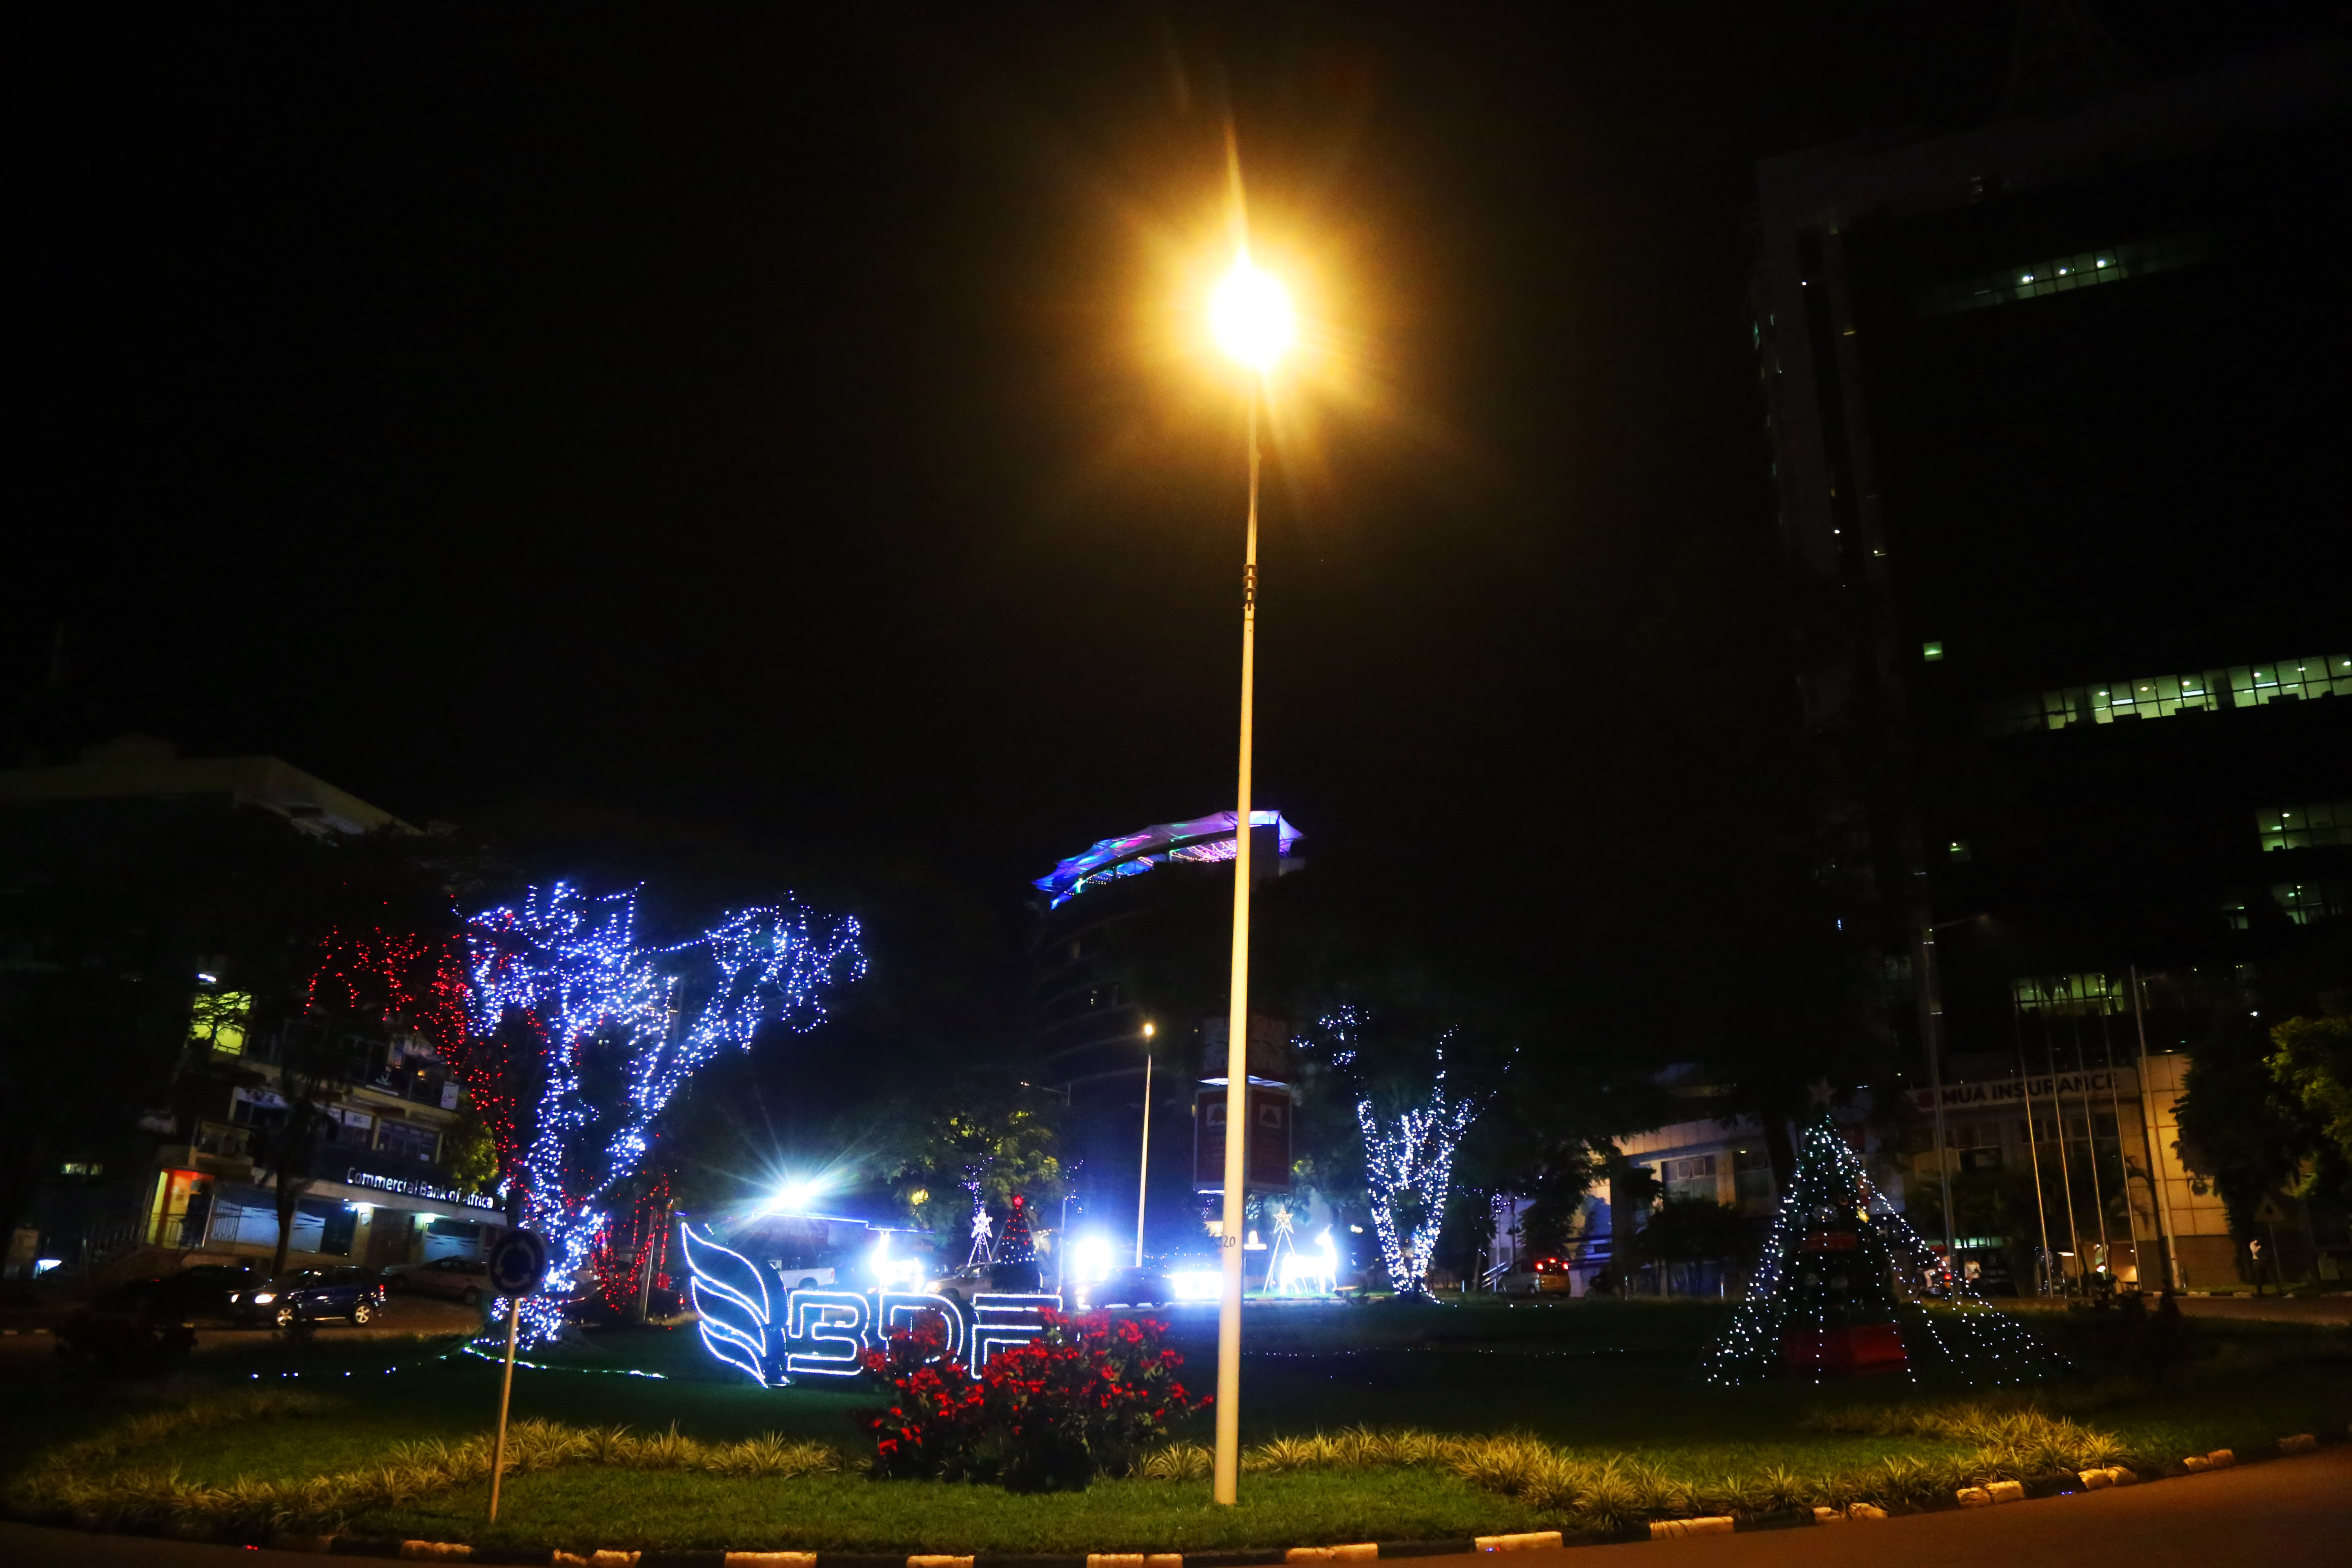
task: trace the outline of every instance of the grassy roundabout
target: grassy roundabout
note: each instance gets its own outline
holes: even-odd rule
[[[1242,1508],[1208,1504],[1203,1430],[1184,1430],[1138,1475],[1076,1492],[1025,1497],[984,1485],[867,1480],[849,1413],[874,1401],[865,1391],[754,1388],[705,1358],[691,1331],[614,1332],[516,1375],[514,1446],[499,1527],[483,1526],[496,1367],[441,1342],[328,1340],[300,1350],[265,1343],[203,1352],[164,1382],[111,1385],[47,1364],[18,1375],[0,1439],[13,1510],[104,1527],[259,1539],[284,1531],[559,1545],[982,1552],[1175,1550],[1624,1527],[1648,1519],[1865,1500],[1898,1509],[1949,1497],[1955,1486],[2266,1443],[2287,1432],[2341,1431],[2352,1412],[2352,1330],[2275,1323],[2200,1321],[2179,1354],[2156,1362],[2084,1314],[2031,1311],[2033,1324],[2077,1363],[2078,1376],[2022,1392],[1888,1383],[1710,1390],[1690,1373],[1726,1309],[1705,1303],[1591,1302],[1516,1308],[1285,1308],[1253,1313],[1244,1377],[1245,1478]],[[1210,1360],[1213,1321],[1179,1318],[1175,1339],[1199,1369]]]

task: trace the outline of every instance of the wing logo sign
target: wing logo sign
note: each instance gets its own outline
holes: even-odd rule
[[[1043,1310],[1061,1308],[1059,1295],[981,1294],[967,1306],[950,1296],[884,1289],[863,1292],[824,1289],[772,1289],[767,1273],[748,1258],[688,1226],[682,1226],[691,1298],[708,1352],[768,1386],[785,1386],[801,1378],[845,1378],[858,1375],[866,1352],[883,1349],[889,1331],[908,1326],[922,1314],[936,1314],[947,1326],[941,1359],[963,1362],[976,1379],[994,1354],[1038,1337],[1044,1331]]]

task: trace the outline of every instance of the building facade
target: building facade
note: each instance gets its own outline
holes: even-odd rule
[[[103,1279],[196,1263],[270,1260],[280,1237],[269,1136],[289,1115],[284,1080],[287,1047],[313,1020],[269,1016],[199,962],[184,976],[185,1036],[175,1063],[140,1092],[149,1110],[92,1157],[69,1159],[46,1176],[7,1249],[6,1272],[16,1277],[56,1269]],[[495,1199],[466,1192],[453,1170],[463,1117],[458,1087],[422,1036],[395,1032],[341,1040],[341,1065],[312,1096],[321,1128],[288,1236],[290,1266],[388,1265],[480,1254],[505,1222]],[[68,868],[152,853],[174,827],[251,812],[291,833],[329,839],[371,832],[414,832],[389,813],[272,757],[185,759],[165,742],[129,735],[83,752],[77,763],[0,771],[0,837],[5,837],[10,896],[37,921],[47,880]],[[205,860],[195,875],[234,875],[234,868]]]
[[[1932,1151],[1935,1084],[1979,1087],[2135,1066],[2132,975],[2160,978],[2165,995],[2225,989],[2237,966],[2277,961],[2347,914],[2352,824],[2352,546],[2338,433],[2352,410],[2340,366],[2352,342],[2331,280],[2304,262],[2352,241],[2339,187],[2352,142],[2352,58],[2332,43],[2085,100],[2061,116],[2018,112],[1954,135],[1859,140],[1768,160],[1759,169],[1762,243],[1753,325],[1784,549],[1811,594],[1801,706],[1823,754],[1821,816],[1834,846],[1822,873],[1884,949],[1888,1012]],[[2000,1162],[2052,1157],[2152,1194],[2166,1183],[2199,1184],[2174,1141],[2150,1149],[2136,1128],[2165,1126],[2179,1084],[2149,1068],[2148,1109],[2079,1110],[2028,1140],[2023,1110],[2000,1136]],[[2111,1189],[2095,1199],[2124,1260],[2160,1215],[2126,1216]],[[2205,1283],[2221,1268],[2186,1229],[2181,1262]]]
[[[1142,1173],[1143,1111],[1148,1079],[1152,1113],[1148,1226],[1171,1242],[1198,1233],[1202,1207],[1193,1190],[1194,1103],[1204,1052],[1223,1048],[1229,993],[1235,813],[1227,810],[1098,842],[1035,880],[1038,921],[1033,939],[1033,1036],[1038,1088],[1067,1098],[1064,1149],[1076,1170],[1077,1202],[1087,1225],[1108,1235],[1132,1237]],[[1302,868],[1301,833],[1276,810],[1253,812],[1253,885],[1266,883]],[[1282,1020],[1253,1018],[1252,1048],[1286,1049],[1287,1033]]]

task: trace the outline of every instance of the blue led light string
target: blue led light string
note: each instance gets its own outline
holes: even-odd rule
[[[650,1151],[653,1122],[682,1085],[726,1045],[748,1050],[761,1026],[773,1021],[802,1034],[824,1021],[824,992],[863,977],[866,965],[855,919],[820,921],[797,901],[741,910],[696,938],[660,949],[640,944],[635,891],[590,898],[561,881],[545,892],[531,889],[519,906],[485,910],[468,925],[478,1032],[489,1036],[509,1014],[520,1014],[542,1034],[545,1076],[532,1141],[515,1173],[526,1225],[547,1237],[551,1256],[547,1285],[521,1304],[524,1343],[541,1343],[561,1329],[563,1294],[590,1261],[611,1220],[604,1201],[614,1186],[637,1173]],[[625,1089],[618,1106],[594,1104],[584,1089],[582,1057],[592,1047],[623,1054]]]

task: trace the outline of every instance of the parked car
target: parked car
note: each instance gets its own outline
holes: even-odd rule
[[[969,1265],[930,1279],[922,1288],[929,1293],[948,1297],[967,1307],[977,1294],[1036,1294],[1044,1289],[1040,1266],[1034,1262]]]
[[[383,1270],[384,1283],[390,1290],[453,1299],[469,1306],[478,1305],[494,1294],[489,1282],[488,1262],[482,1259],[457,1257],[446,1257],[417,1264],[394,1265]]]
[[[1571,1279],[1565,1261],[1555,1257],[1535,1259],[1528,1268],[1501,1275],[1496,1282],[1496,1292],[1506,1295],[1529,1295],[1570,1294]]]
[[[256,1288],[256,1276],[247,1268],[220,1265],[202,1265],[178,1271],[131,1280],[110,1289],[92,1302],[88,1310],[95,1317],[177,1322],[207,1318],[234,1318],[233,1301],[236,1293]]]
[[[1166,1269],[1148,1266],[1122,1268],[1114,1271],[1104,1279],[1078,1287],[1076,1293],[1079,1304],[1090,1310],[1115,1307],[1139,1307],[1166,1305],[1179,1300]]]
[[[357,1326],[370,1322],[383,1309],[386,1291],[375,1270],[356,1267],[290,1271],[257,1288],[237,1293],[233,1303],[239,1320],[246,1321],[271,1321],[282,1327],[299,1318],[311,1321],[330,1317],[344,1317]]]

